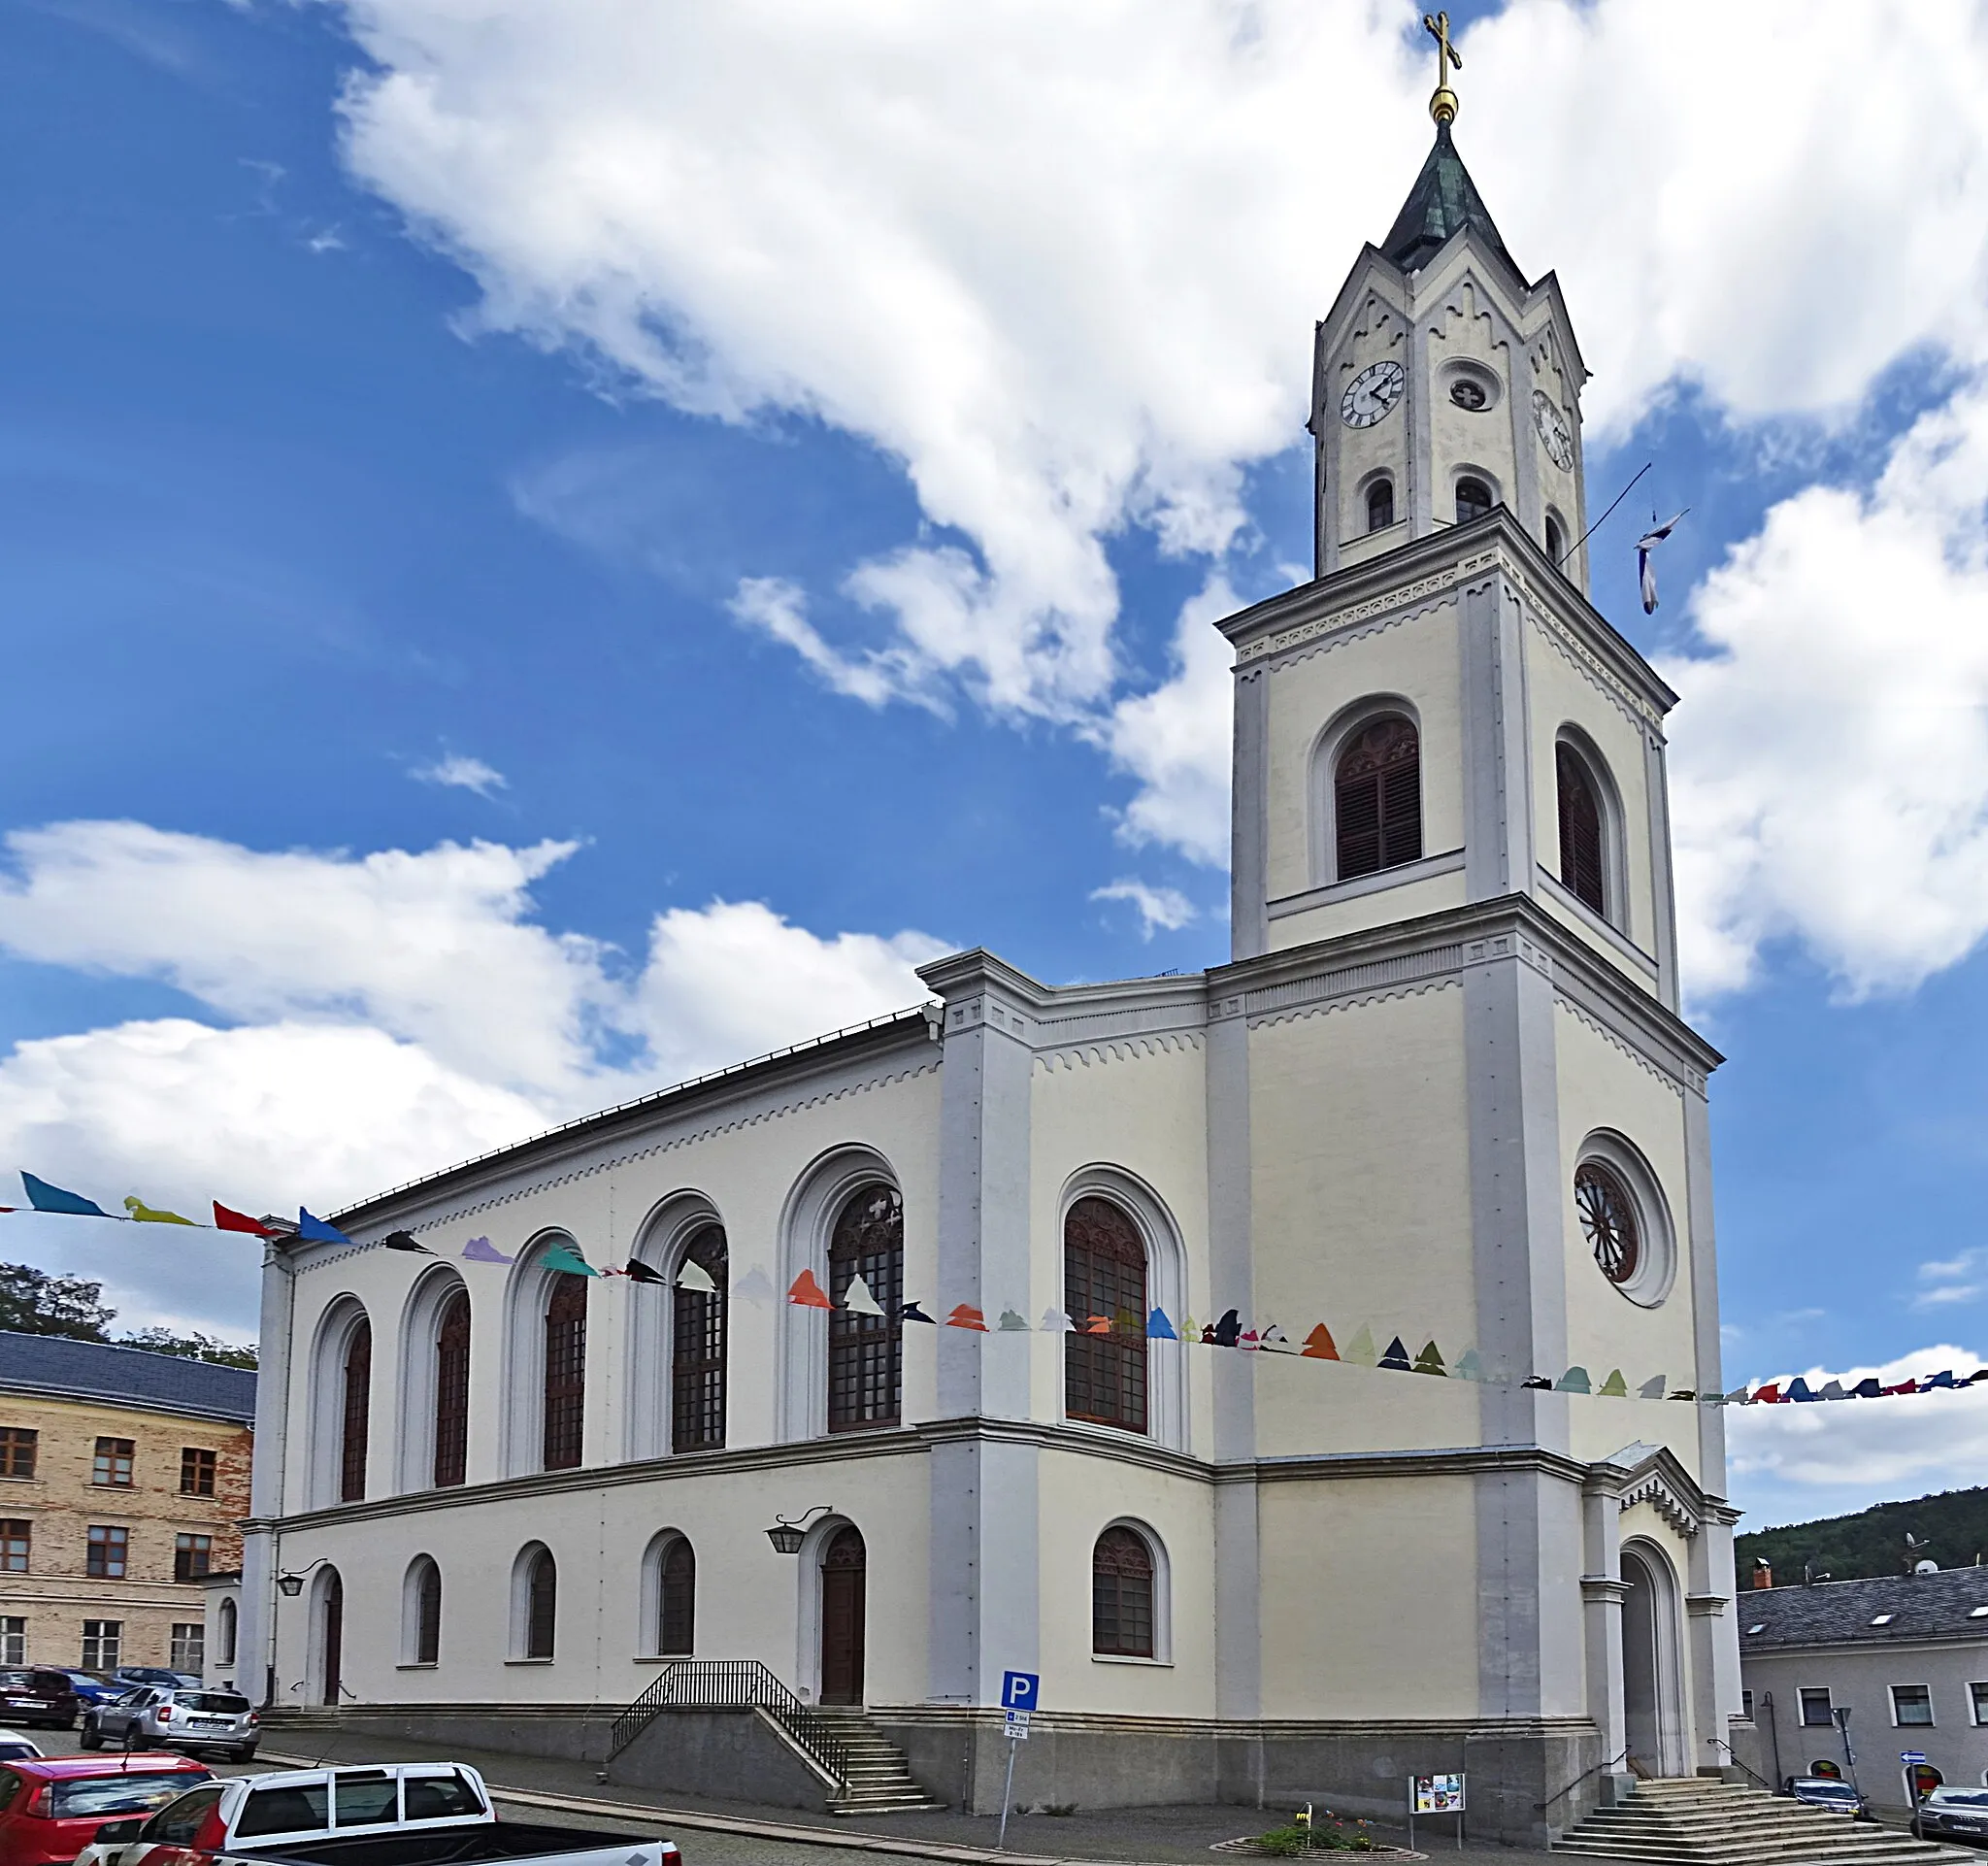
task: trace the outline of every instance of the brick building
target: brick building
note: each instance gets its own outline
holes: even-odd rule
[[[121,1664],[150,1664],[200,1673],[206,1664],[204,1576],[241,1565],[240,1522],[248,1514],[255,1374],[131,1349],[55,1337],[0,1332],[0,1663],[35,1662],[109,1671]]]

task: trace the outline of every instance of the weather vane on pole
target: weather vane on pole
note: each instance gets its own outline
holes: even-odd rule
[[[1450,69],[1461,70],[1462,62],[1449,38],[1449,16],[1445,10],[1432,15],[1425,14],[1423,19],[1424,28],[1437,42],[1439,53],[1439,86],[1432,96],[1429,107],[1432,117],[1440,126],[1453,121],[1458,114],[1459,101],[1448,81]]]

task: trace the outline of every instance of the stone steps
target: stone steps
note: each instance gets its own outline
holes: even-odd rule
[[[863,1711],[854,1707],[817,1707],[815,1716],[828,1725],[827,1732],[843,1749],[845,1758],[843,1791],[829,1799],[828,1812],[839,1817],[891,1813],[943,1810],[947,1804],[928,1795],[911,1776],[905,1753],[869,1724]]]
[[[1639,1783],[1627,1803],[1595,1811],[1553,1845],[1556,1851],[1666,1866],[1975,1866],[1969,1852],[1921,1842],[1786,1798],[1700,1778]]]

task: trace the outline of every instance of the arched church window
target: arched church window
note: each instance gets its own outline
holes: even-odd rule
[[[549,1550],[542,1547],[531,1557],[525,1583],[523,1656],[530,1659],[548,1659],[554,1657],[555,1644],[557,1594],[557,1575],[554,1557]]]
[[[833,1229],[829,1248],[830,1296],[835,1306],[829,1316],[828,1426],[834,1432],[896,1425],[900,1420],[902,1362],[903,1216],[901,1197],[895,1187],[879,1183],[861,1187],[845,1204]],[[859,1277],[881,1314],[851,1312],[844,1306],[853,1283]]]
[[[1561,525],[1555,516],[1548,515],[1544,521],[1544,539],[1546,554],[1557,568],[1566,554],[1564,535]]]
[[[1589,1159],[1577,1168],[1574,1181],[1575,1203],[1583,1234],[1599,1267],[1609,1282],[1619,1286],[1634,1283],[1643,1261],[1642,1243],[1636,1203],[1621,1178],[1607,1165]]]
[[[354,1501],[364,1498],[369,1439],[371,1360],[371,1322],[362,1317],[353,1327],[347,1343],[342,1373],[339,1501]]]
[[[1394,490],[1391,479],[1383,476],[1369,487],[1366,498],[1367,529],[1372,532],[1389,527],[1395,522],[1394,508]]]
[[[218,1663],[225,1666],[232,1666],[236,1659],[238,1624],[238,1610],[234,1600],[224,1598],[220,1603],[217,1615],[217,1649],[215,1656]]]
[[[579,1276],[555,1273],[545,1315],[542,1463],[547,1471],[579,1467],[582,1454],[586,1348],[587,1282]]]
[[[405,1584],[403,1646],[403,1662],[431,1666],[439,1662],[442,1599],[442,1580],[439,1567],[431,1556],[420,1555],[410,1566]]]
[[[470,1306],[466,1289],[457,1288],[445,1300],[436,1322],[435,1368],[435,1419],[432,1481],[435,1487],[453,1487],[465,1483],[469,1420]]]
[[[1466,477],[1457,481],[1455,489],[1456,522],[1460,525],[1469,523],[1487,515],[1492,509],[1494,502],[1489,487],[1480,479]]]
[[[1066,1416],[1141,1433],[1147,1431],[1147,1262],[1143,1241],[1132,1218],[1118,1206],[1103,1198],[1087,1197],[1077,1200],[1065,1220],[1065,1304],[1076,1331],[1065,1338]]]
[[[688,1539],[680,1536],[671,1543],[663,1556],[659,1575],[657,1653],[666,1656],[689,1656],[694,1650],[694,1633],[696,1567],[694,1549]]]
[[[714,1286],[708,1290],[683,1285],[681,1269],[672,1296],[671,1433],[674,1452],[719,1449],[725,1446],[728,1273],[727,1239],[721,1226],[709,1223],[698,1230],[683,1251],[682,1264],[702,1270]]]
[[[1404,717],[1389,716],[1372,722],[1353,735],[1339,755],[1335,771],[1335,808],[1336,880],[1344,881],[1421,859],[1422,850],[1419,786],[1419,742],[1415,727]]]
[[[1598,914],[1606,913],[1606,900],[1603,819],[1597,785],[1579,753],[1564,742],[1556,748],[1556,774],[1562,882],[1574,895]]]
[[[1116,1526],[1106,1530],[1095,1542],[1093,1555],[1093,1651],[1101,1655],[1154,1657],[1154,1561],[1143,1540],[1131,1528]]]

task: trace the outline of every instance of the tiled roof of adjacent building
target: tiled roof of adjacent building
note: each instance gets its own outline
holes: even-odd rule
[[[53,1336],[0,1331],[0,1390],[151,1409],[188,1416],[252,1423],[257,1377],[253,1372],[134,1349]]]
[[[1959,1638],[1988,1639],[1988,1567],[1966,1567],[1923,1575],[1903,1575],[1740,1591],[1736,1604],[1741,1655],[1781,1648],[1826,1645],[1868,1645]]]

